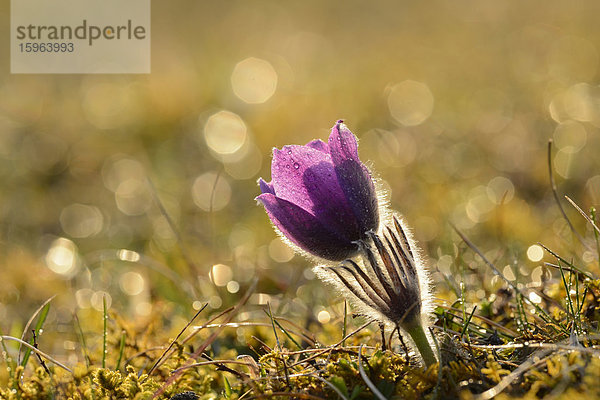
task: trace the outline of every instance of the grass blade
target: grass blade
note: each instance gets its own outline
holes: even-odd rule
[[[568,200],[573,207],[591,224],[594,229],[596,233],[596,234],[600,232],[600,228],[595,224],[594,220],[589,217],[571,198],[565,195],[564,197]]]
[[[229,382],[226,377],[223,377],[224,381],[224,384],[225,396],[227,399],[231,398],[232,392],[231,386]]]
[[[597,255],[599,263],[600,263],[600,239],[599,230],[595,229],[593,230],[594,234],[596,247]],[[593,225],[597,226],[596,212],[596,208],[595,207],[591,207],[590,212],[590,216],[593,223]]]
[[[377,399],[381,400],[388,400],[383,395],[376,387],[366,374],[362,364],[362,351],[365,344],[361,344],[358,353],[358,361],[359,371],[362,379],[372,392]]]
[[[491,268],[493,272],[501,278],[517,293],[522,294],[520,289],[513,283],[505,277],[502,273],[492,262],[488,260],[482,252],[459,230],[455,226],[451,224],[455,231],[461,238],[469,248],[482,258],[485,264],[486,264]],[[523,296],[522,298],[530,305],[536,309],[540,315],[539,315],[544,321],[548,323],[553,323],[552,319],[545,310],[543,310],[540,306],[533,302],[527,297]],[[566,335],[570,334],[562,325],[558,325],[561,329]]]
[[[272,326],[276,341],[278,351],[282,351],[282,348],[276,331],[274,318],[272,314],[270,303],[267,303],[268,309],[268,313],[267,313],[270,318]],[[282,356],[281,361],[283,365],[284,373],[286,379],[286,383],[289,387],[290,385],[289,378],[288,374],[287,367],[285,360]]]
[[[474,314],[477,308],[477,306],[476,304],[473,308],[473,309],[469,316],[464,322],[464,323],[460,336],[461,341],[465,333],[467,333],[467,338],[469,337],[467,331],[467,329]]]
[[[29,330],[30,327],[36,317],[44,308],[56,295],[54,295],[46,300],[33,314],[30,318],[25,326],[21,339],[23,341],[25,340],[25,336]],[[20,355],[21,355],[22,345],[19,345],[18,355],[17,359],[17,363],[22,366]]]
[[[84,334],[78,317],[76,313],[77,312],[73,312],[74,321],[76,325],[77,329],[77,333],[80,341],[81,343],[83,355],[86,362],[86,366],[89,367],[90,365],[90,358],[87,351],[87,345],[86,343]]]
[[[40,335],[40,332],[47,317],[50,307],[50,301],[54,296],[47,300],[41,308],[37,322],[34,330],[33,331],[33,336],[31,340],[30,339],[30,344],[34,345],[35,337]],[[25,352],[23,359],[20,365],[24,367],[27,365],[29,358],[31,354],[31,350],[29,347]]]
[[[125,342],[126,336],[126,332],[127,331],[123,330],[121,336],[119,348],[119,354],[115,369],[117,372],[120,368],[120,363],[121,363],[124,352]]]
[[[6,335],[2,335],[0,338],[2,341],[7,340],[19,342],[23,346],[28,348],[42,357],[55,364],[69,373],[73,373],[73,371],[69,368],[60,362],[44,352],[36,348],[31,344],[20,339],[15,337]]]
[[[268,312],[264,310],[266,314],[270,317],[271,321],[272,324],[276,324],[279,328],[286,336],[289,339],[300,349],[302,349],[301,345],[293,338],[289,332],[285,329],[284,328],[275,317],[270,314],[270,307]],[[279,347],[279,342],[277,339],[277,341]]]
[[[107,311],[106,294],[103,297],[103,343],[102,364],[102,368],[106,367],[107,345],[107,322],[108,318]]]

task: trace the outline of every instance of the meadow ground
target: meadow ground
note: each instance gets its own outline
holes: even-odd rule
[[[557,2],[435,1],[422,4],[306,1],[287,5],[263,1],[197,2],[178,0],[152,4],[152,73],[147,75],[13,75],[6,62],[0,65],[0,323],[3,350],[0,397],[14,399],[166,398],[191,390],[201,398],[416,398],[600,398],[600,244],[596,210],[600,205],[600,89],[598,85],[600,54],[599,2]],[[271,148],[328,138],[330,126],[341,117],[359,138],[359,154],[374,171],[392,209],[401,213],[413,230],[434,285],[433,332],[441,362],[425,370],[395,332],[385,331],[386,351],[377,324],[357,315],[345,300],[314,277],[312,262],[294,254],[275,234],[262,207],[256,205],[258,177],[270,178]],[[8,36],[9,7],[0,4],[1,30]],[[8,55],[8,38],[0,46]]]

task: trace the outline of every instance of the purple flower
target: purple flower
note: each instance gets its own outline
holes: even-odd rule
[[[307,252],[322,258],[335,261],[343,260],[357,253],[359,249],[356,241],[366,238],[369,231],[376,231],[379,224],[378,203],[375,189],[371,174],[359,158],[356,138],[340,120],[333,127],[327,143],[320,140],[314,140],[303,146],[297,145],[284,146],[282,150],[274,149],[271,169],[272,180],[269,184],[261,178],[259,183],[262,194],[256,198],[265,208],[273,224],[292,242]]]

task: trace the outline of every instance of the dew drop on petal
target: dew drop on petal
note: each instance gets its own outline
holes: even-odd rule
[[[298,163],[294,163],[294,167],[295,169],[299,169],[299,164]]]

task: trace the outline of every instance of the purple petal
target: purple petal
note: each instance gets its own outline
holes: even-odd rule
[[[328,144],[319,139],[316,139],[306,144],[306,146],[323,152],[329,154],[329,148]]]
[[[340,119],[333,127],[330,135],[328,141],[330,152],[335,164],[337,159],[339,161],[347,159],[352,159],[359,163],[360,161],[358,154],[358,146],[356,137],[347,127]]]
[[[360,232],[363,233],[369,230],[376,230],[379,224],[378,205],[376,193],[373,181],[370,173],[358,157],[358,146],[356,138],[344,124],[339,121],[334,126],[328,141],[336,175],[343,192],[351,207],[360,227]]]
[[[289,201],[313,215],[324,225],[351,241],[356,240],[360,238],[359,226],[354,215],[353,209],[340,185],[330,155],[309,146],[286,146],[281,150],[275,149],[272,164],[272,180],[273,188],[278,198]]]
[[[262,193],[266,193],[275,194],[274,189],[272,183],[269,183],[265,181],[261,178],[260,177],[258,181],[261,192]]]
[[[329,260],[340,261],[354,254],[357,250],[357,246],[330,229],[317,218],[298,206],[286,200],[277,197],[269,193],[258,195],[257,200],[262,203],[274,225],[290,240],[301,248],[310,253]]]

